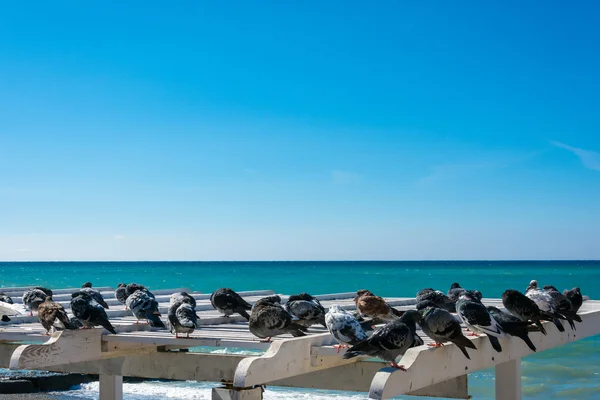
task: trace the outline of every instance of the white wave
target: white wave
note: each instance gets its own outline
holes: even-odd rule
[[[153,381],[137,383],[123,383],[123,390],[127,400],[160,400],[169,399],[192,400],[211,400],[211,389],[219,385],[205,382],[164,382]],[[264,394],[264,400],[335,400],[344,399],[363,400],[367,398],[366,394],[361,394],[342,392],[332,392],[313,390],[301,390],[281,388],[267,388]],[[99,382],[85,383],[77,389],[65,392],[50,393],[60,399],[82,399],[97,400],[99,396]]]

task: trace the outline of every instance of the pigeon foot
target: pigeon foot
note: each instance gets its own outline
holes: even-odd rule
[[[337,345],[333,345],[333,347],[337,349],[337,353],[339,354],[341,349],[344,348],[349,348],[349,346],[347,345],[335,344]]]
[[[428,346],[430,347],[434,347],[436,348],[441,347],[444,345],[441,343],[437,343],[438,342],[434,343],[429,343]]]
[[[390,362],[390,366],[393,368],[401,370],[405,372],[408,370],[402,365],[398,365],[395,361],[391,361],[393,362]]]
[[[478,337],[480,336],[477,334],[477,333],[473,332],[470,333],[465,336]]]
[[[271,337],[269,337],[267,338],[259,341],[262,343],[268,343],[272,342]]]

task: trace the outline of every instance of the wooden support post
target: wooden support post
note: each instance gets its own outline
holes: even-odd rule
[[[262,388],[258,387],[256,388],[243,389],[221,388],[212,388],[212,400],[263,400],[263,393]]]
[[[123,400],[123,377],[115,375],[102,375],[102,373],[99,377],[99,394],[100,400]]]
[[[520,400],[522,396],[521,383],[521,358],[517,358],[512,360],[496,365],[495,370],[495,390],[496,400]]]

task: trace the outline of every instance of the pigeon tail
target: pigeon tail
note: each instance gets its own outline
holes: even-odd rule
[[[397,317],[402,317],[402,316],[405,312],[406,311],[401,311],[396,309],[392,307],[390,307],[391,310],[393,315],[394,314]]]
[[[294,337],[299,337],[306,336],[307,328],[298,324],[294,323],[291,323],[287,329],[287,331]]]
[[[529,336],[526,332],[525,332],[520,335],[517,336],[521,339],[522,339],[533,352],[536,352],[537,350],[535,346],[531,340]]]
[[[565,331],[564,327],[558,318],[556,318],[552,321],[560,332],[564,332]]]
[[[498,338],[490,335],[488,335],[488,339],[489,339],[492,346],[497,352],[502,352],[502,348]]]
[[[5,315],[2,315],[1,320],[3,322],[8,322],[12,320],[7,316]]]
[[[473,342],[464,336],[463,337],[462,333],[451,339],[451,342],[455,344],[460,347],[460,346],[467,347],[472,349],[477,350],[477,348]]]
[[[543,324],[538,320],[539,321],[535,321],[535,324],[539,329],[542,334],[547,335],[547,332],[543,326]]]
[[[458,343],[455,343],[458,348],[459,348],[466,358],[470,360],[470,357],[465,347],[462,345]]]
[[[250,318],[250,316],[245,309],[241,308],[240,309],[236,309],[235,312],[236,312],[240,315],[247,320],[251,319]]]
[[[164,324],[161,320],[157,314],[149,313],[147,316],[148,321],[150,326],[160,328],[166,328]]]
[[[108,320],[104,321],[101,321],[101,326],[108,331],[113,334],[115,334],[117,333],[113,326],[112,325]]]

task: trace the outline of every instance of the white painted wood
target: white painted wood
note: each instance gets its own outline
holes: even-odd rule
[[[123,376],[101,374],[99,377],[99,396],[100,400],[123,400]]]
[[[213,388],[211,394],[212,400],[263,400],[263,391],[259,386],[258,388],[242,389],[217,388]]]
[[[521,358],[517,358],[506,362],[496,365],[495,370],[495,390],[496,400],[521,400],[522,396],[521,379]]]

